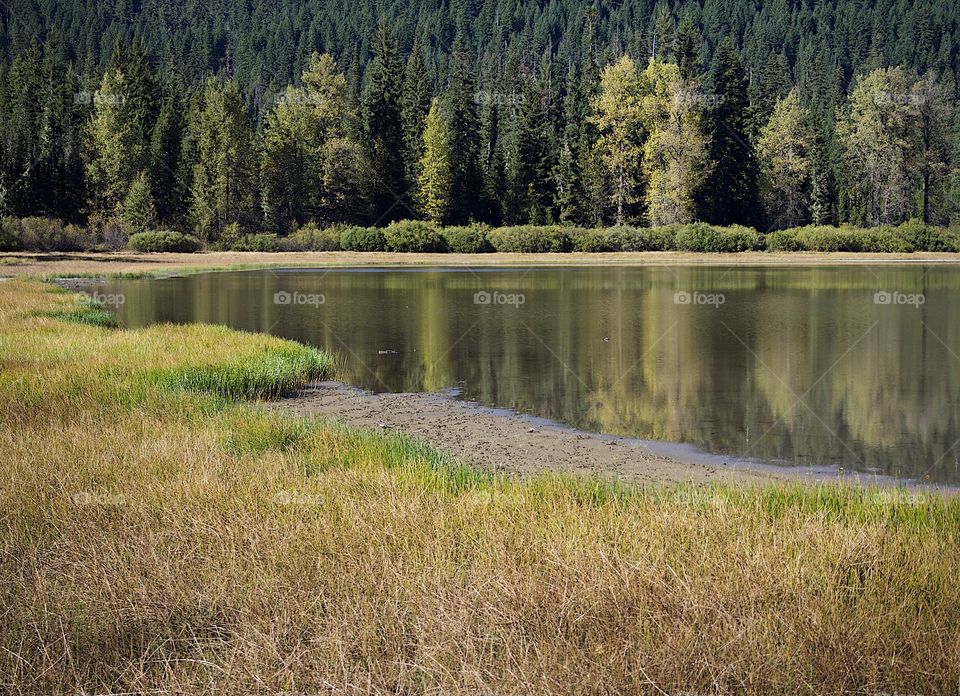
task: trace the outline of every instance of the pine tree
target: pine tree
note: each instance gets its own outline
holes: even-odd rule
[[[673,54],[680,71],[680,75],[684,82],[689,83],[699,78],[703,69],[703,38],[689,13],[685,13],[678,25],[674,37]]]
[[[482,180],[479,165],[479,122],[476,105],[476,92],[471,55],[464,35],[459,33],[455,41],[451,58],[450,86],[445,99],[444,110],[448,116],[448,125],[451,141],[451,164],[452,180],[450,198],[450,221],[458,225],[479,217],[482,209],[480,195]]]
[[[392,221],[410,215],[411,210],[405,174],[404,151],[404,134],[401,113],[401,97],[403,82],[403,69],[397,50],[396,41],[385,25],[381,24],[375,40],[375,55],[366,72],[363,96],[364,139],[368,152],[370,172],[371,219],[375,225]]]
[[[418,201],[420,209],[427,219],[439,224],[445,223],[449,219],[453,179],[451,143],[448,127],[443,111],[442,101],[434,98],[427,116],[423,137],[422,156],[419,164],[418,191]]]
[[[423,134],[426,118],[431,106],[431,90],[430,81],[423,58],[423,48],[418,42],[413,48],[406,64],[402,98],[402,117],[404,148],[405,174],[407,182],[417,182],[419,173],[419,162],[422,152]]]
[[[756,222],[758,207],[758,169],[754,150],[748,136],[749,126],[749,105],[746,80],[732,41],[728,36],[718,47],[711,69],[709,79],[714,103],[708,114],[707,129],[711,144],[710,157],[713,168],[701,199],[704,217],[709,222],[722,225],[737,224],[751,225]]]
[[[548,85],[548,76],[544,74],[548,68],[544,65],[539,78],[528,77],[525,83],[517,119],[517,168],[514,174],[513,187],[522,206],[523,221],[533,224],[544,224],[555,219],[552,211],[553,195],[552,179],[554,147],[550,111],[550,97]]]
[[[142,232],[157,225],[157,213],[151,188],[146,172],[140,172],[131,184],[124,200],[122,214],[123,220],[129,224],[134,232]]]
[[[177,172],[183,129],[180,113],[182,107],[177,99],[171,96],[163,100],[150,140],[150,177],[155,193],[157,216],[164,224],[179,221],[185,213]]]

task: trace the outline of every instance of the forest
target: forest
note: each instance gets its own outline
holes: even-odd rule
[[[342,5],[326,2],[118,2],[113,7],[91,0],[64,4],[23,2],[0,6],[0,214],[9,218],[47,217],[89,227],[103,238],[157,229],[185,231],[207,244],[227,244],[250,233],[290,234],[306,224],[384,226],[397,220],[420,219],[443,225],[665,226],[697,223],[750,226],[765,232],[809,225],[895,226],[912,219],[948,226],[957,215],[956,41],[958,9],[955,2],[744,2],[740,0],[512,3],[505,0]]]

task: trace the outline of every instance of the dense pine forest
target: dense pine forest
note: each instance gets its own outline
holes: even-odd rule
[[[744,0],[590,2],[579,0],[534,3],[468,0],[380,3],[311,1],[87,2],[13,2],[0,4],[0,212],[9,218],[51,217],[92,228],[106,242],[141,230],[176,229],[217,245],[257,231],[287,235],[307,223],[381,226],[396,220],[418,218],[442,224],[672,225],[703,221],[718,225],[747,225],[765,231],[815,224],[893,225],[915,218],[946,226],[956,214],[958,7],[956,0],[869,0],[748,2]]]

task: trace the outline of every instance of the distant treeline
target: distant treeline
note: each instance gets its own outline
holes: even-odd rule
[[[174,3],[115,15],[72,7],[49,18],[0,9],[0,46],[11,62],[0,70],[0,214],[16,217],[49,216],[121,236],[159,228],[188,233],[205,243],[228,246],[249,233],[290,234],[305,224],[381,226],[415,217],[445,225],[666,225],[699,222],[773,230],[812,224],[897,225],[911,218],[947,225],[958,213],[955,45],[957,15],[941,4],[837,3],[812,9],[777,2],[759,11],[742,3],[624,3],[615,10],[594,9],[573,2],[521,12],[496,4],[404,7],[371,20],[354,9],[322,8],[309,1],[301,11],[284,14],[255,4],[206,8],[225,22],[215,30],[198,11]],[[70,18],[87,18],[84,32]]]

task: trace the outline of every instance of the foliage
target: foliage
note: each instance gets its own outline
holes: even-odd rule
[[[148,231],[134,234],[130,236],[128,244],[130,249],[141,252],[170,252],[189,253],[198,251],[201,247],[200,241],[193,237],[174,231]]]
[[[385,237],[383,231],[377,228],[371,228],[355,226],[344,228],[340,236],[340,247],[346,251],[361,251],[365,252],[374,251],[386,251],[387,247],[387,242]]]
[[[387,250],[395,252],[440,252],[445,250],[444,241],[436,227],[427,222],[407,220],[393,222],[383,230]]]
[[[308,223],[292,234],[280,239],[281,248],[285,251],[340,251],[341,229],[336,227],[320,228],[312,223]]]
[[[0,237],[9,250],[21,249],[35,251],[84,251],[94,249],[97,245],[96,237],[91,229],[71,224],[66,225],[60,220],[41,217],[30,217],[19,219],[7,216],[0,223]]]
[[[572,228],[567,231],[570,241],[570,250],[583,253],[620,251],[617,240],[609,231],[600,229]]]
[[[527,225],[525,226],[502,227],[491,230],[488,236],[493,248],[498,252],[527,253],[553,253],[571,251],[571,240],[566,227],[558,226],[537,226]]]
[[[737,225],[726,227],[716,227],[701,222],[682,226],[677,231],[675,237],[675,246],[677,250],[697,252],[739,252],[759,249],[763,249],[763,241],[761,236],[753,229]]]
[[[241,236],[238,240],[231,244],[230,250],[235,251],[260,252],[276,252],[281,250],[281,243],[276,234],[262,233],[256,234],[249,234]]]
[[[648,228],[638,227],[621,226],[610,228],[607,232],[612,247],[619,251],[630,252],[660,251],[673,250],[675,233],[679,226],[668,226]]]
[[[448,219],[450,211],[453,181],[453,157],[448,126],[440,100],[434,99],[426,116],[422,140],[422,152],[418,166],[418,184],[417,202],[419,209],[427,219],[437,224],[441,224]]]
[[[809,124],[809,115],[803,107],[795,90],[791,90],[788,96],[778,101],[767,124],[761,131],[758,144],[758,153],[761,171],[761,196],[767,220],[770,226],[776,229],[794,227],[805,223],[811,218],[812,174],[813,163],[810,155],[814,145],[814,135]]]
[[[478,223],[464,226],[452,226],[441,228],[440,232],[447,250],[453,253],[481,253],[490,252],[494,250],[489,240],[490,226]]]

